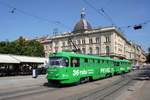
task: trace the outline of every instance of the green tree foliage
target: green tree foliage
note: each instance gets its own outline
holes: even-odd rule
[[[39,43],[39,42],[35,40],[31,40],[27,41],[25,38],[21,37],[20,38],[16,40],[11,42],[7,41],[4,41],[0,42],[0,53],[3,54],[14,54],[19,55],[34,56],[40,56],[40,57],[44,56],[44,49],[43,45]]]
[[[148,53],[146,57],[147,58],[147,62],[150,63],[150,48],[148,48]]]

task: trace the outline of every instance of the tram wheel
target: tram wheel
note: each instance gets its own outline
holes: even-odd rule
[[[88,77],[83,77],[85,78],[81,78],[80,81],[81,84],[85,83],[90,81],[90,78]]]

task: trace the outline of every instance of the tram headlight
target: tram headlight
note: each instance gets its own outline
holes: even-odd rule
[[[68,75],[64,74],[62,74],[63,79],[64,78],[68,77]]]

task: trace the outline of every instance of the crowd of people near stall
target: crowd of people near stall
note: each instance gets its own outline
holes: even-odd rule
[[[32,74],[32,70],[35,69],[36,69],[38,74],[40,75],[41,74],[45,74],[46,72],[46,70],[44,66],[43,67],[35,66],[27,65],[23,65],[11,64],[13,65],[5,64],[1,64],[0,67],[0,77],[5,76],[9,76],[24,75],[31,75]]]

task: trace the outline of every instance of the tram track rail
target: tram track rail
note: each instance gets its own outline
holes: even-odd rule
[[[121,76],[120,77],[120,78],[116,80],[111,83],[111,82],[102,86],[100,86],[96,88],[86,92],[74,95],[67,97],[59,99],[61,100],[103,100],[107,97],[108,97],[113,94],[115,93],[124,87],[128,86],[130,83],[135,82],[135,80],[133,80],[136,76],[134,73],[133,75]]]
[[[50,86],[46,83],[47,84],[42,85],[27,87],[23,87],[22,89],[18,89],[11,91],[4,91],[0,92],[0,100],[19,100],[19,98],[23,98],[30,97],[42,94],[51,94],[51,97],[52,98],[54,98],[56,100],[54,96],[52,94],[55,94],[55,97],[57,93],[59,93],[65,91],[74,91],[74,93],[70,93],[70,95],[65,92],[64,95],[62,94],[58,97],[57,98],[60,100],[102,100],[116,92],[123,87],[127,86],[127,85],[136,80],[133,80],[136,76],[137,73],[133,73],[129,73],[128,74],[124,76],[118,76],[112,80],[107,79],[107,81],[105,81],[107,84],[99,82],[96,81],[85,84],[83,84],[73,87],[72,86],[68,88],[69,87],[58,87]],[[80,89],[88,86],[92,86],[92,84],[94,88],[88,89],[85,91],[79,93],[78,90],[80,91]],[[49,98],[50,95],[46,95],[48,96],[43,98]],[[79,88],[79,89],[76,88],[80,87]],[[73,90],[76,89],[75,91]],[[109,81],[111,82],[108,82]]]
[[[49,92],[53,92],[58,90],[61,88],[52,88],[41,86],[37,86],[39,87],[32,87],[30,88],[17,90],[8,92],[4,92],[0,93],[0,100],[8,100],[17,98],[26,96],[35,95],[41,94]]]
[[[126,79],[128,80],[122,80],[116,83],[102,89],[94,92],[95,93],[90,94],[87,96],[82,97],[77,100],[88,100],[86,99],[90,100],[91,98],[95,100],[102,100],[106,98],[104,97],[109,97],[107,96],[111,95],[120,89],[129,84],[132,80],[130,79]]]

